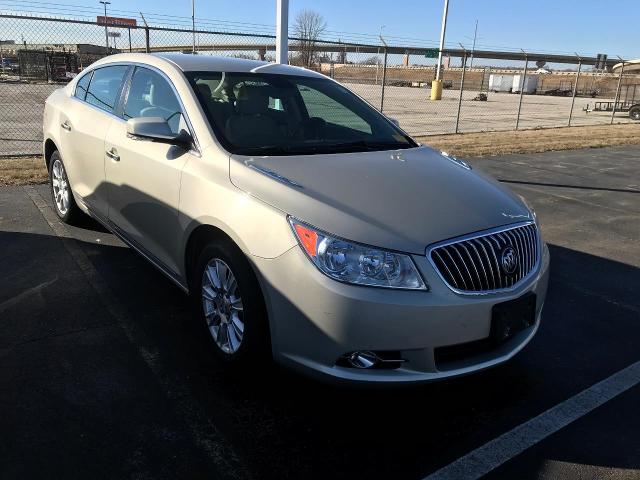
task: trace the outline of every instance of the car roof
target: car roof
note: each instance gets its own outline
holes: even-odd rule
[[[123,53],[106,57],[95,63],[103,65],[119,62],[128,62],[145,63],[156,66],[164,61],[185,72],[192,71],[232,72],[247,73],[265,73],[317,77],[325,76],[313,71],[298,67],[255,60],[210,55],[206,54],[156,53]]]

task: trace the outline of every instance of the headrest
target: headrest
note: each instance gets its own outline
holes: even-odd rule
[[[212,96],[211,90],[208,84],[204,83],[196,83],[197,87],[200,94],[205,100],[211,100]]]
[[[150,103],[153,105],[166,105],[167,103],[174,104],[176,98],[174,93],[170,86],[164,81],[156,82],[152,85]]]
[[[238,92],[236,105],[238,113],[242,114],[253,115],[264,113],[267,111],[269,103],[269,97],[264,87],[243,85]]]

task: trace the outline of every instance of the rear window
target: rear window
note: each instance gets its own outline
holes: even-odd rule
[[[88,86],[93,72],[89,72],[81,77],[78,81],[76,85],[75,93],[74,95],[81,100],[85,100]]]
[[[126,66],[117,65],[95,69],[89,85],[85,99],[87,103],[91,104],[110,113],[114,112],[123,79],[128,67]]]

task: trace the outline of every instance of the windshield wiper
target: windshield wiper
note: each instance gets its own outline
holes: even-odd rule
[[[412,145],[399,142],[381,141],[375,141],[360,140],[356,141],[329,145],[326,146],[332,151],[361,151],[359,150],[372,151],[388,150],[410,148]]]
[[[312,153],[330,153],[331,151],[332,145],[315,144],[309,145],[279,145],[276,144],[272,145],[268,145],[244,148],[237,152],[238,153],[244,155],[302,155]]]
[[[399,142],[381,141],[377,142],[362,140],[340,143],[323,143],[296,145],[279,145],[277,144],[249,147],[236,152],[242,155],[294,155],[317,154],[325,154],[347,152],[372,151],[377,151],[410,148],[412,145]]]

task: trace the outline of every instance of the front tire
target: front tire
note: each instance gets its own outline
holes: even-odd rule
[[[49,163],[49,178],[50,188],[54,209],[58,217],[65,223],[69,224],[75,221],[81,212],[75,201],[73,196],[64,164],[58,151],[54,151],[51,155]]]
[[[632,106],[629,110],[629,117],[634,120],[639,121],[640,121],[640,105]]]
[[[236,365],[245,364],[257,359],[267,359],[270,347],[268,322],[264,300],[259,284],[251,266],[242,252],[229,241],[213,241],[205,246],[198,257],[191,281],[193,302],[201,324],[209,339],[216,356],[226,363]]]

